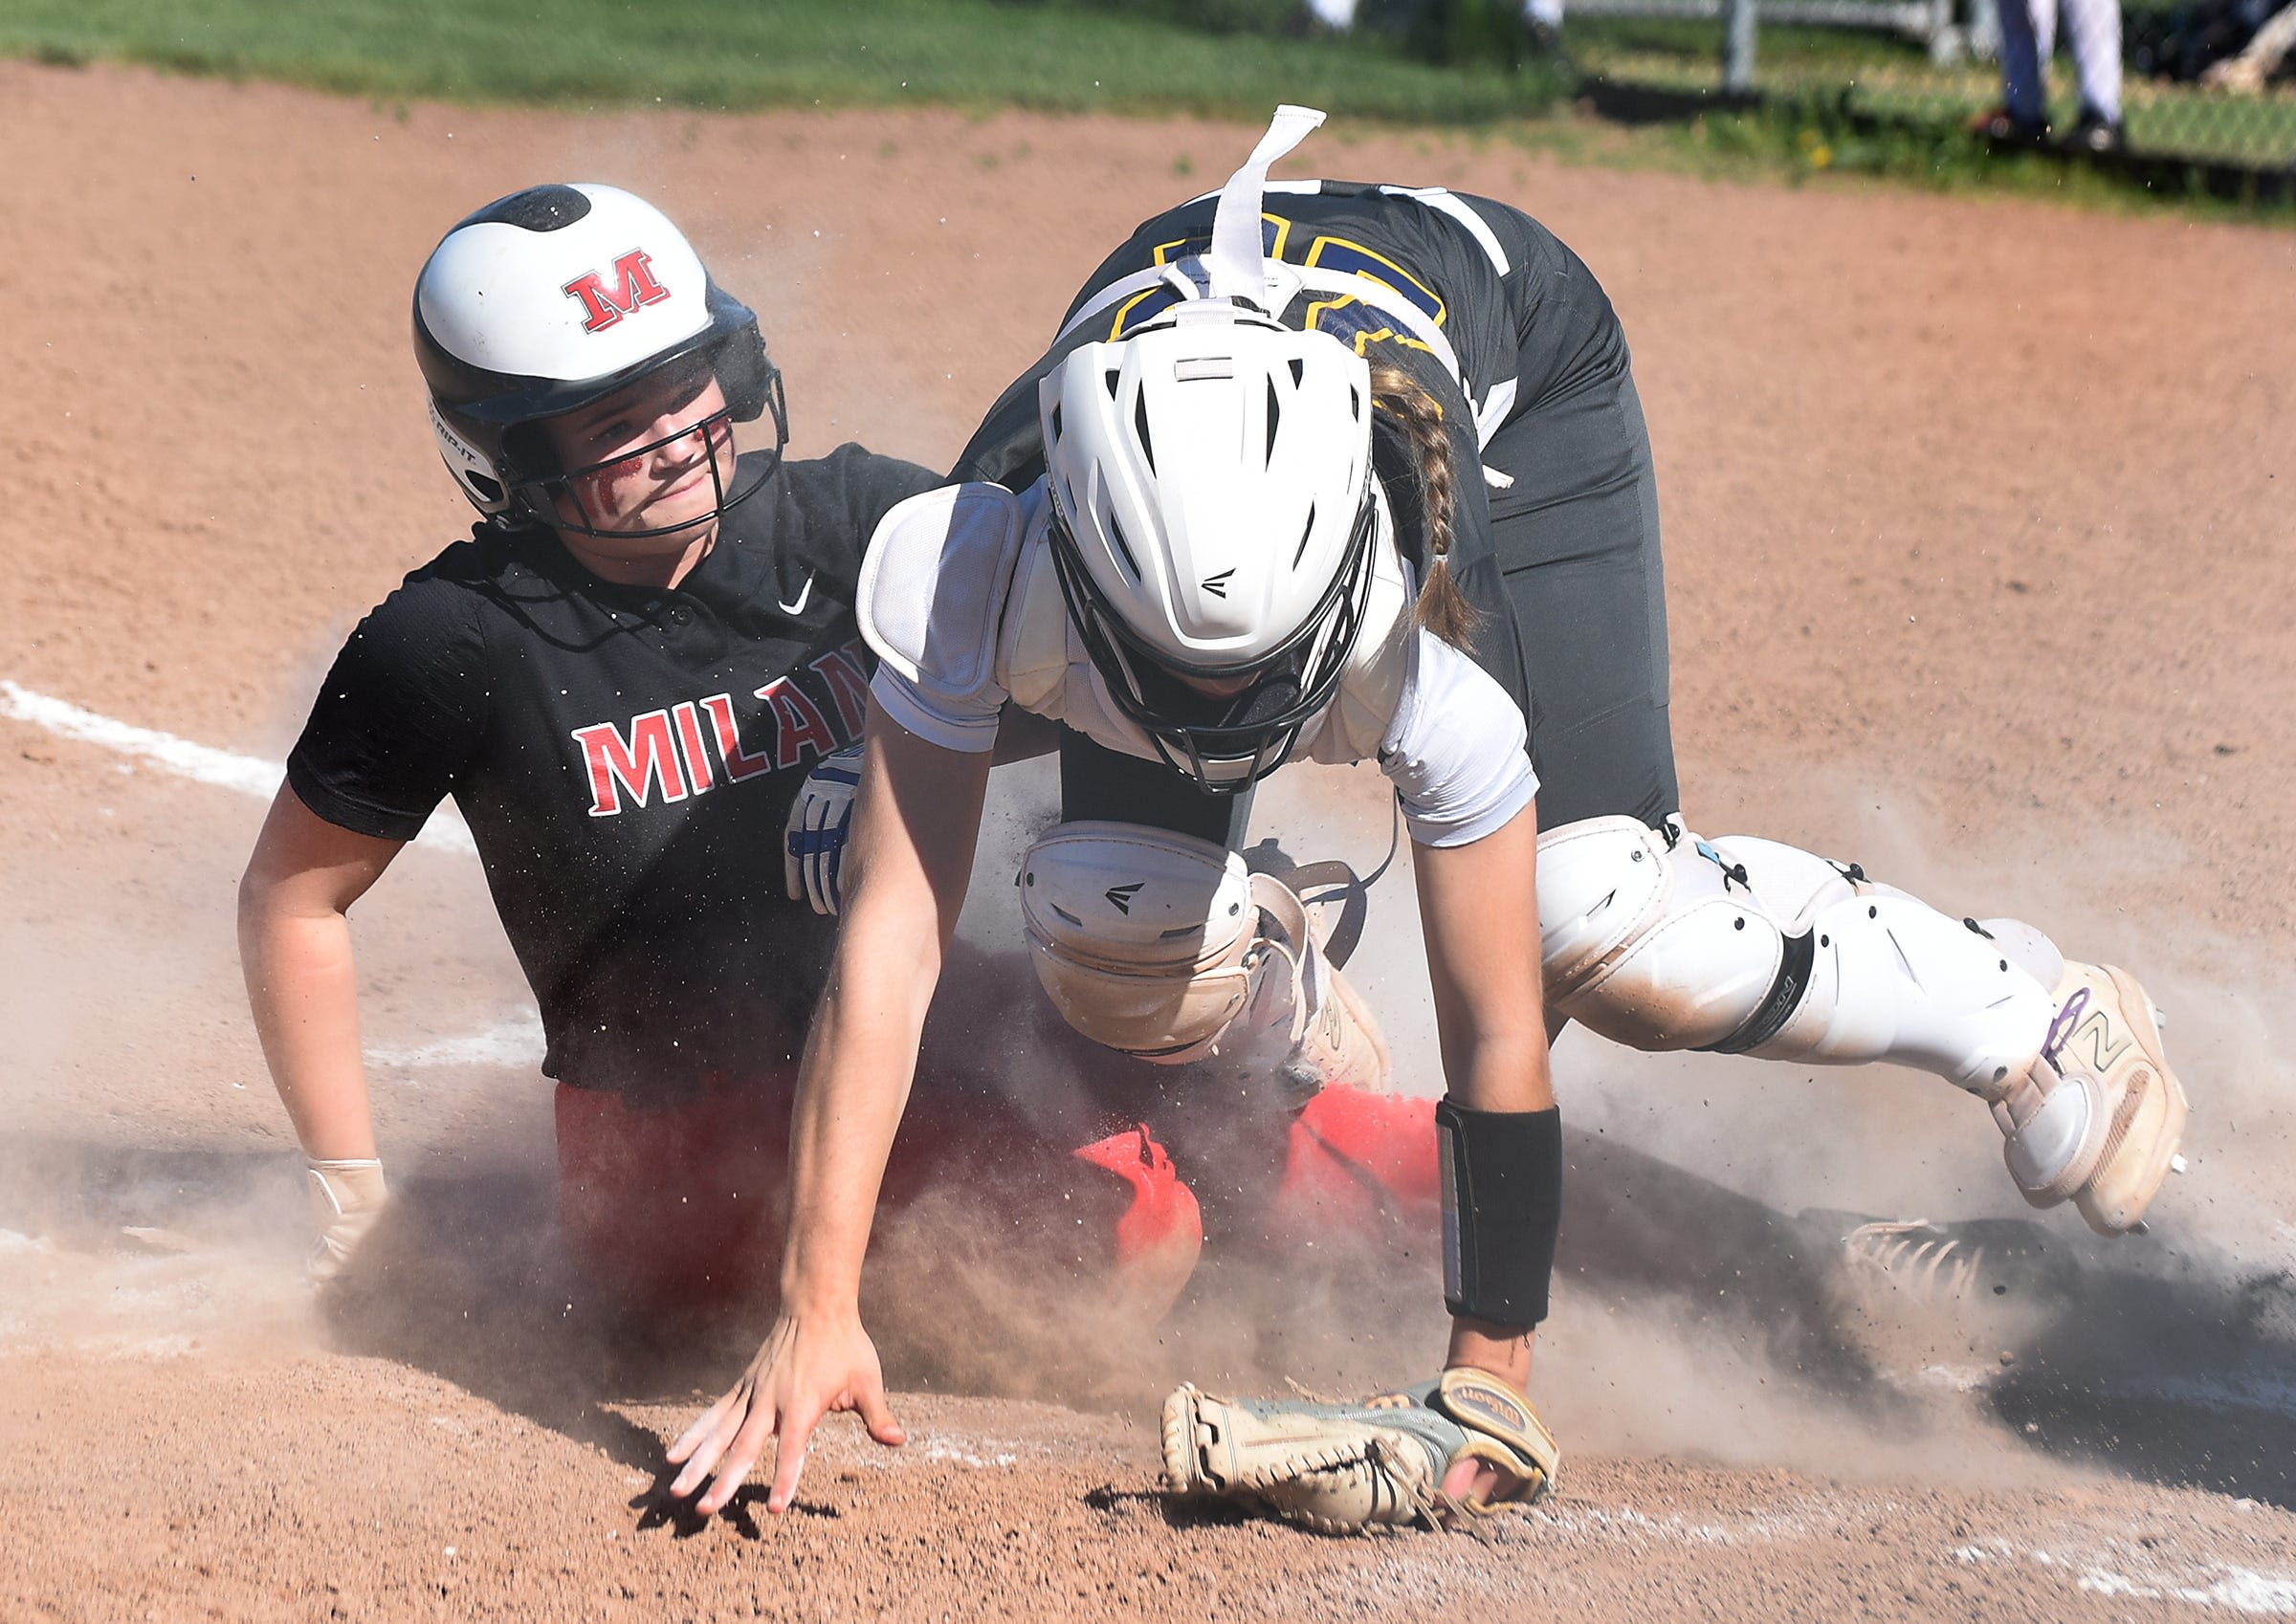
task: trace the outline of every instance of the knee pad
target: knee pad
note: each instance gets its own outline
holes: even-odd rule
[[[1644,1049],[1695,1048],[1832,1064],[1888,1061],[1933,1072],[1987,1098],[1999,1097],[2037,1058],[2052,1014],[2055,951],[2040,933],[2013,921],[1954,920],[1862,871],[1774,842],[1739,836],[1708,842],[1619,817],[1567,825],[1540,839],[1541,949],[1552,1007],[1611,1039]]]
[[[1286,1089],[1308,1096],[1329,1082],[1383,1088],[1388,1071],[1384,1045],[1368,1012],[1320,949],[1307,907],[1288,886],[1267,874],[1251,874],[1241,856],[1214,843],[1153,828],[1106,821],[1060,823],[1025,853],[1021,880],[1025,922],[1040,981],[1066,1021],[1088,1038],[1154,1063],[1182,1064],[1213,1057],[1276,1069]]]
[[[1157,829],[1110,822],[1073,822],[1057,825],[1024,853],[1021,881],[1023,913],[1040,981],[1064,1019],[1080,1033],[1111,1047],[1154,1060],[1192,1060],[1242,1011],[1251,991],[1250,951],[1258,935],[1258,909],[1243,858],[1214,843]]]
[[[1678,861],[1677,845],[1689,844],[1630,817],[1609,817],[1568,824],[1540,835],[1537,855],[1537,888],[1545,989],[1550,1007],[1607,1038],[1638,1048],[1661,1050],[1710,1047],[1738,1032],[1777,979],[1784,951],[1781,932],[1750,918],[1743,888],[1733,896],[1722,863],[1694,854]]]

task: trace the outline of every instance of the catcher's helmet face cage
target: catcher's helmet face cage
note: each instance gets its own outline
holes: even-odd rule
[[[502,198],[461,222],[441,240],[419,275],[413,302],[414,344],[430,394],[431,426],[443,458],[458,486],[481,514],[604,538],[639,539],[687,531],[720,516],[775,477],[786,443],[787,419],[780,374],[767,358],[753,311],[717,287],[683,235],[651,205],[615,187],[585,184],[541,186]],[[582,494],[584,477],[662,452],[691,435],[708,466],[715,498],[709,511],[652,527],[608,527]],[[541,424],[656,378],[666,376],[647,400],[664,405],[697,399],[710,376],[721,386],[725,404],[662,436],[579,467],[563,467]],[[732,426],[763,418],[772,424],[772,445],[734,458]]]
[[[1367,493],[1351,534],[1352,556],[1347,569],[1332,581],[1317,620],[1302,626],[1290,644],[1251,666],[1179,671],[1163,665],[1097,597],[1070,527],[1054,503],[1049,537],[1057,582],[1087,652],[1118,710],[1147,734],[1165,762],[1189,775],[1206,794],[1240,794],[1288,760],[1302,729],[1329,705],[1361,626],[1374,577],[1371,565],[1379,531],[1377,513]],[[1215,694],[1190,685],[1189,677],[1245,681],[1236,692]]]
[[[1210,793],[1241,793],[1288,758],[1302,729],[1330,704],[1365,620],[1379,530],[1370,474],[1370,389],[1365,362],[1330,335],[1290,329],[1226,300],[1186,301],[1161,321],[1117,342],[1080,346],[1046,378],[1039,391],[1051,506],[1050,545],[1067,608],[1115,706],[1147,734],[1161,756]]]

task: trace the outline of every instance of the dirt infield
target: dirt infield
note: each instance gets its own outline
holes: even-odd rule
[[[430,444],[405,333],[411,274],[442,229],[477,202],[543,177],[613,181],[654,197],[767,323],[803,455],[845,440],[943,463],[1108,242],[1247,149],[1244,127],[916,112],[704,118],[386,109],[270,87],[0,64],[0,141],[11,165],[0,435],[12,449],[0,596],[0,1618],[1478,1617],[2109,1618],[2296,1613],[2296,826],[2287,728],[2296,708],[2296,235],[1859,189],[1766,190],[1561,166],[1490,143],[1327,130],[1303,155],[1322,171],[1488,191],[1547,219],[1604,278],[1633,340],[1667,504],[1678,735],[1690,819],[1848,856],[1957,911],[2017,913],[2148,977],[2195,1102],[2191,1163],[2149,1237],[2109,1245],[2015,1202],[1985,1114],[1929,1079],[1633,1057],[1572,1037],[1557,1066],[1575,1170],[1556,1320],[1541,1346],[1538,1397],[1567,1449],[1561,1493],[1464,1537],[1333,1542],[1166,1503],[1154,1494],[1153,1399],[1169,1379],[1367,1384],[1417,1373],[1440,1307],[1418,1274],[1377,1289],[1314,1259],[1278,1282],[1214,1270],[1155,1345],[1007,1362],[890,1354],[912,1443],[889,1453],[833,1422],[787,1519],[744,1498],[706,1526],[663,1506],[661,1444],[740,1364],[741,1327],[645,1336],[597,1311],[556,1245],[538,1033],[473,863],[451,849],[411,850],[357,915],[379,1129],[405,1201],[365,1295],[323,1322],[302,1293],[294,1148],[245,1022],[231,935],[232,890],[261,806],[149,737],[75,738],[33,695],[218,750],[276,760],[349,622],[467,522]],[[1926,1292],[1855,1264],[1843,1215],[1998,1222],[1974,1284]],[[1404,958],[1367,966],[1407,1073],[1435,1086],[1423,976]],[[1338,844],[1384,839],[1375,791]],[[967,930],[1009,932],[988,886]]]

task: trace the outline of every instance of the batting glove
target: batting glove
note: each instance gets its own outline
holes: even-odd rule
[[[340,1277],[360,1244],[389,1204],[390,1197],[379,1160],[372,1158],[351,1159],[312,1159],[307,1162],[307,1180],[312,1210],[318,1235],[307,1262],[307,1272],[313,1283],[323,1284]]]
[[[841,908],[841,866],[862,763],[862,745],[854,744],[824,757],[808,774],[790,811],[785,829],[785,892],[791,900],[807,901],[817,914],[836,915]]]

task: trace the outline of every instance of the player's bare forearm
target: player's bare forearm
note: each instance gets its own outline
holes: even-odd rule
[[[1528,807],[1496,833],[1465,846],[1415,849],[1414,860],[1447,1091],[1455,1103],[1473,1111],[1539,1112],[1554,1107],[1548,1035],[1543,1007],[1535,887],[1536,824]],[[1534,1341],[1533,1329],[1460,1314],[1452,1322],[1446,1364],[1486,1370],[1523,1391],[1529,1385]]]
[[[340,913],[328,918],[303,918],[258,907],[241,909],[241,955],[253,1016],[273,1080],[305,1153],[315,1158],[365,1158],[376,1154],[360,1048],[355,975],[347,922]]]
[[[885,1167],[913,1079],[921,1017],[907,1014],[922,981],[922,997],[929,1001],[938,956],[918,976],[917,955],[876,964],[848,979],[846,954],[840,952],[838,971],[824,997],[804,1058],[792,1122],[790,1226],[780,1283],[784,1314],[856,1314],[862,1263]],[[849,915],[847,933],[860,920]]]
[[[1527,807],[1510,823],[1483,840],[1456,847],[1415,847],[1414,864],[1446,1085],[1450,1096],[1465,1108],[1495,1111],[1541,1111],[1554,1106],[1542,994],[1535,885],[1536,826],[1534,812]]]
[[[851,1313],[882,1174],[912,1083],[923,1022],[965,893],[989,758],[946,751],[908,734],[872,710],[848,861],[847,905],[831,972],[804,1056],[793,1120],[790,1231],[781,1277],[784,1312]]]
[[[777,1451],[768,1509],[785,1510],[797,1487],[808,1439],[823,1414],[857,1410],[879,1443],[897,1444],[903,1436],[887,1404],[880,1367],[858,1316],[859,1281],[877,1195],[915,1068],[921,1025],[965,891],[990,758],[941,750],[892,725],[872,705],[847,856],[843,922],[828,982],[803,1057],[793,1121],[790,1227],[783,1260],[781,1311],[744,1375],[672,1444],[668,1459],[681,1468],[671,1492],[683,1497],[710,1483],[694,1503],[706,1515],[725,1505],[770,1443]]]
[[[282,787],[242,880],[238,899],[238,936],[250,1007],[272,1077],[304,1151],[313,1158],[367,1158],[376,1154],[360,1043],[356,973],[346,909],[386,867],[399,845],[325,825]]]

